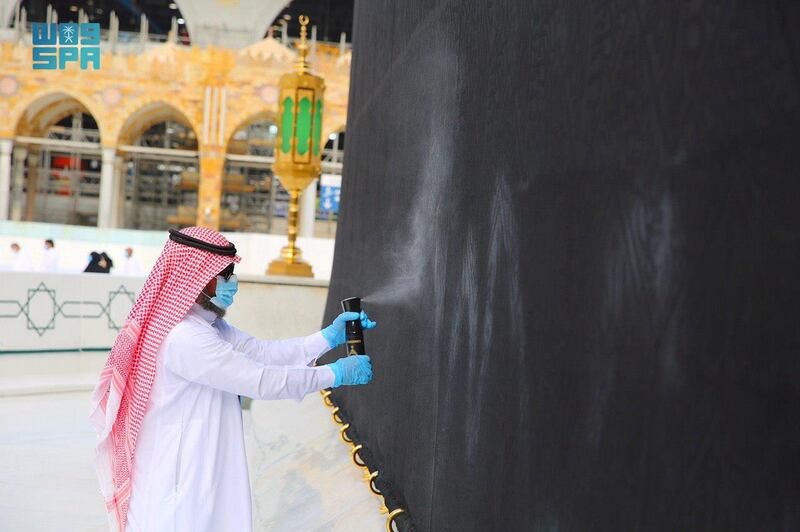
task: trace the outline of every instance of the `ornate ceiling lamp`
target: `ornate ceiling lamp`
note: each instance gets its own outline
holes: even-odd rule
[[[271,275],[285,275],[313,277],[312,266],[302,259],[302,252],[296,245],[298,225],[299,197],[302,192],[321,172],[321,156],[323,148],[321,144],[323,97],[325,86],[324,79],[311,73],[307,58],[309,52],[306,27],[310,19],[304,15],[299,17],[301,28],[300,40],[297,46],[298,56],[293,72],[286,73],[279,80],[279,127],[273,171],[289,194],[288,227],[288,244],[282,248],[280,257],[270,262],[267,273]]]

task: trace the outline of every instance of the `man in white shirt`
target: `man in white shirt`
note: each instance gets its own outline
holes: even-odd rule
[[[54,241],[51,239],[44,240],[44,252],[41,265],[41,271],[51,273],[59,271],[59,260],[58,253],[55,247]]]
[[[129,247],[125,249],[125,257],[121,264],[115,273],[124,276],[142,276],[143,274],[140,264],[137,258],[133,256],[133,249]]]
[[[232,245],[220,234],[207,228],[190,228],[170,233],[170,239],[149,276],[113,348],[94,395],[92,418],[101,436],[97,451],[99,476],[113,530],[134,532],[185,531],[250,531],[252,527],[249,487],[239,395],[263,399],[296,398],[330,387],[369,383],[373,374],[368,356],[348,356],[318,368],[313,364],[320,355],[344,342],[346,320],[360,320],[364,328],[375,327],[365,314],[343,313],[328,328],[306,337],[275,341],[259,340],[231,326],[222,319],[239,286],[232,269],[239,260]]]
[[[20,272],[33,271],[33,264],[27,252],[22,250],[20,246],[17,242],[13,242],[11,245],[12,258],[10,266],[10,271]]]

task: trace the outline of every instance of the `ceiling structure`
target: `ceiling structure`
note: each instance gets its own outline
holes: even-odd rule
[[[241,48],[263,39],[272,22],[286,4],[285,0],[176,0],[185,20],[192,42],[201,46],[211,45],[227,48]]]
[[[142,13],[148,18],[149,33],[166,35],[170,29],[173,17],[177,20],[179,36],[183,42],[205,46],[209,45],[235,49],[247,46],[262,39],[272,25],[279,30],[287,23],[288,36],[296,37],[299,33],[297,19],[300,14],[309,15],[312,25],[317,26],[317,36],[320,41],[337,42],[343,32],[349,42],[352,28],[353,0],[102,0],[22,0],[20,5],[26,8],[28,22],[40,22],[45,20],[48,5],[52,5],[60,21],[77,20],[78,10],[83,10],[92,22],[98,22],[104,28],[109,26],[109,14],[113,10],[119,19],[119,30],[125,32],[138,32]],[[17,0],[0,0],[1,27],[9,26],[13,21]]]

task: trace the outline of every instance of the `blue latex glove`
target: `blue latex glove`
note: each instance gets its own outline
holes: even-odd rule
[[[342,385],[357,385],[366,384],[370,382],[373,376],[372,368],[369,356],[365,355],[354,355],[338,359],[336,362],[327,365],[334,372],[334,382],[332,386],[335,388]]]
[[[333,323],[321,331],[322,335],[327,341],[331,350],[345,343],[346,339],[345,334],[345,325],[347,321],[361,320],[362,329],[371,329],[376,326],[376,322],[369,319],[366,313],[362,310],[360,314],[355,312],[345,312],[336,317]]]

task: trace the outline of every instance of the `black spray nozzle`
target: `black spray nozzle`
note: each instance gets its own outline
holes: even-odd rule
[[[360,319],[347,321],[345,329],[346,339],[346,345],[347,355],[361,355],[365,354],[363,335]],[[361,312],[361,299],[358,297],[351,297],[341,301],[341,305],[344,312]]]
[[[341,301],[341,305],[344,312],[356,312],[360,313],[361,309],[361,299],[358,297],[351,297]]]

